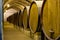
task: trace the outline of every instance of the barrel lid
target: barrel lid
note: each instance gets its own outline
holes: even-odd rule
[[[30,6],[26,6],[23,11],[23,24],[25,29],[30,27],[28,27],[29,23],[29,18],[28,20],[29,16],[29,12]]]
[[[28,24],[27,23],[27,11],[26,6],[23,11],[23,25],[26,30]]]
[[[37,4],[33,1],[31,4],[29,11],[29,26],[32,33],[35,33],[37,29],[38,23],[38,9]]]
[[[42,13],[43,15],[42,16],[43,20],[42,18],[43,22],[42,29],[45,35],[48,39],[57,39],[58,38],[60,34],[60,30],[58,29],[60,29],[59,24],[60,24],[59,20],[60,20],[59,16],[60,14],[58,10],[59,10],[57,6],[59,6],[55,4],[59,2],[58,1],[48,0],[44,2],[43,6],[42,10],[43,8]]]

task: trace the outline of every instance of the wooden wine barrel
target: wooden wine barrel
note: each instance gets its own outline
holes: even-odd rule
[[[19,15],[17,11],[14,15],[14,23],[13,24],[18,26],[19,19]]]
[[[24,29],[30,28],[29,27],[29,10],[30,6],[26,6],[23,11],[23,23]]]
[[[42,29],[45,35],[49,40],[54,39],[54,40],[58,38],[60,35],[60,1],[58,0],[45,0],[43,5],[42,16],[43,24]]]
[[[24,6],[21,5],[19,6],[20,10],[18,11],[19,17],[19,19],[18,26],[21,27],[23,26],[23,14]]]
[[[40,21],[39,17],[40,15],[41,8],[43,1],[33,1],[31,4],[29,12],[30,16],[29,14],[29,26],[32,33],[34,33],[39,29],[39,25],[38,27]]]
[[[19,26],[22,27],[23,25],[23,12],[21,10],[18,12],[19,16]]]

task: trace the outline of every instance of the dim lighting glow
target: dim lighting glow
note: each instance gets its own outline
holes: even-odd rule
[[[7,4],[7,7],[10,7],[10,4]]]

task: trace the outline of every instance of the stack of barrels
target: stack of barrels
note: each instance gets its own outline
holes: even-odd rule
[[[10,22],[13,22],[14,24],[18,24],[18,25],[20,24],[23,25],[23,27],[25,29],[29,28],[31,30],[32,33],[40,32],[42,30],[45,36],[47,37],[48,40],[59,40],[60,39],[60,14],[59,13],[60,13],[60,1],[59,0],[43,0],[43,1],[33,1],[30,6],[27,6],[24,8],[22,15],[19,14],[17,13],[14,14],[14,17],[9,18],[8,20],[10,19]],[[14,22],[12,21],[14,19]],[[20,12],[19,12],[20,13]],[[16,14],[16,15],[15,15]],[[12,18],[12,19],[11,18]],[[14,18],[15,18],[15,19]],[[19,20],[20,19],[20,20]],[[41,30],[40,29],[41,29]]]
[[[8,22],[12,23],[17,26],[22,26],[22,17],[21,19],[22,15],[21,10],[19,10],[19,11],[8,17],[7,20]]]

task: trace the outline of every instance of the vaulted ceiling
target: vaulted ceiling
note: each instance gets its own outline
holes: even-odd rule
[[[13,8],[17,10],[23,9],[23,7],[28,6],[31,4],[31,0],[27,1],[29,0],[3,0],[3,9],[4,11],[10,8]]]
[[[33,0],[3,0],[3,10],[6,11],[7,9],[14,8],[14,9],[19,10],[23,9],[23,7],[28,6],[30,5]]]

